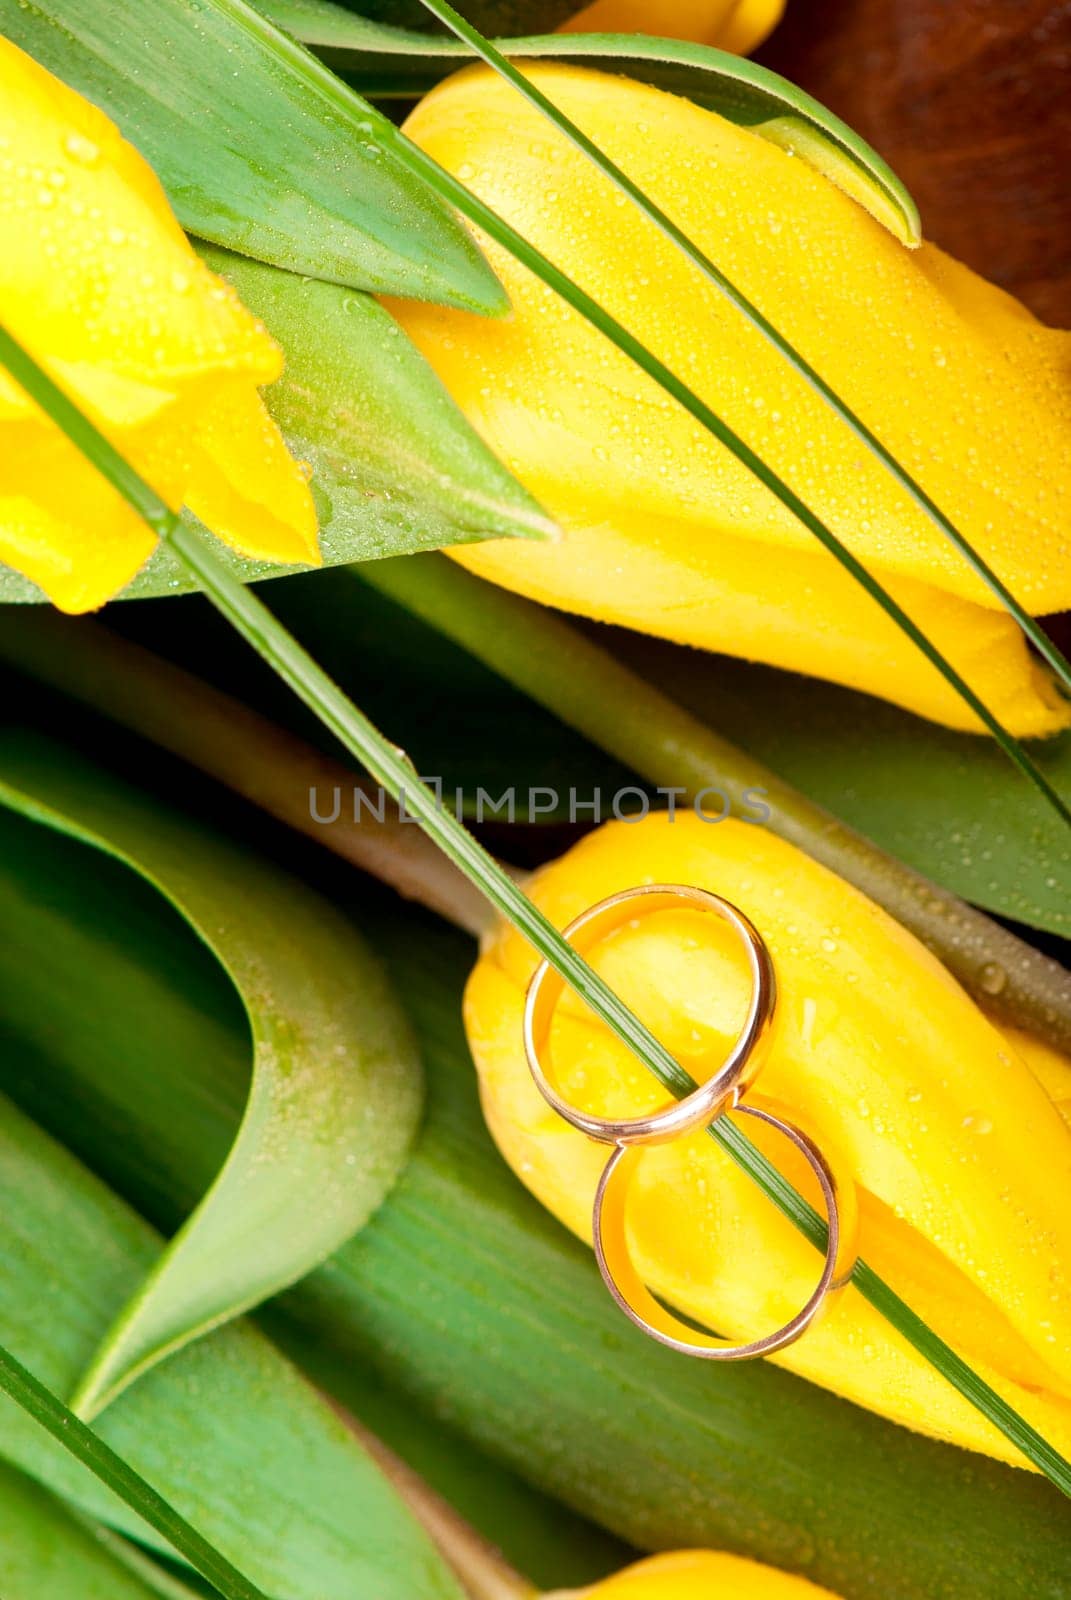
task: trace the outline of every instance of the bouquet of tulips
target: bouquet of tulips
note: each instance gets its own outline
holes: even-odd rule
[[[7,1600],[982,1600],[1065,1600],[1071,1593],[1071,1128],[1071,679],[1058,614],[1071,610],[1071,337],[925,238],[914,198],[868,142],[793,82],[749,57],[781,22],[780,0],[470,0],[63,0],[0,0],[0,665],[6,692],[0,754],[0,1594]]]

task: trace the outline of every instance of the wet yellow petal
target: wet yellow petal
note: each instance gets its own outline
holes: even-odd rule
[[[587,1589],[577,1592],[574,1600],[823,1600],[835,1600],[828,1591],[799,1578],[734,1555],[698,1550],[687,1550],[656,1555],[640,1562]]]
[[[73,386],[86,405],[94,405],[93,373],[122,376],[168,392],[177,380],[213,369],[247,371],[257,384],[272,381],[281,372],[282,356],[261,325],[245,311],[234,292],[212,274],[191,249],[153,172],[107,117],[9,42],[0,39],[0,269],[6,325],[58,378],[82,376]],[[143,419],[129,416],[121,403],[112,413],[105,397],[97,404],[98,418],[124,426]]]
[[[595,0],[562,26],[561,32],[641,33],[665,38],[689,40],[741,54],[748,54],[773,30],[784,11],[784,0],[666,0],[655,14],[649,0]]]
[[[531,75],[719,264],[865,418],[1036,614],[1071,605],[1067,463],[1071,437],[1071,338],[1041,326],[1016,302],[928,244],[911,252],[843,192],[797,157],[693,104],[649,87],[574,68],[540,66]],[[880,664],[868,659],[881,626],[873,602],[853,606],[809,533],[720,446],[622,355],[501,249],[488,247],[515,309],[503,323],[410,303],[393,308],[476,427],[567,531],[561,544],[536,550],[494,541],[457,557],[494,580],[570,609],[849,682],[957,726],[965,719],[906,642]],[[951,654],[978,656],[971,680],[984,699],[1010,703],[1009,720],[1024,735],[1066,723],[1015,641],[988,590],[831,413],[674,249],[535,113],[488,73],[469,70],[426,97],[406,125],[411,135],[574,276],[724,416],[884,582],[914,584],[916,618],[926,626],[946,608],[942,641]],[[1001,666],[990,663],[983,637],[986,613],[1000,621]],[[749,570],[756,605],[718,592]],[[845,642],[828,661],[829,632],[841,632]]]
[[[1025,1062],[1066,1121],[1071,1122],[1071,1060],[1044,1041],[1019,1030],[1004,1029],[1009,1042]]]
[[[155,536],[104,479],[57,430],[41,422],[3,422],[0,458],[0,560],[38,584],[63,611],[78,612],[97,608],[123,588],[153,551]]]
[[[277,427],[256,391],[233,381],[218,387],[195,411],[194,461],[186,488],[186,500],[192,511],[216,534],[247,557],[297,563],[315,563],[319,560],[315,514],[304,473],[288,452]]]
[[[186,239],[153,172],[104,115],[10,43],[0,38],[0,295],[5,325],[174,508],[188,502],[225,539],[244,552],[285,563],[317,559],[312,495],[257,392],[282,372],[282,352],[233,291],[204,266]],[[101,604],[125,585],[152,551],[153,537],[6,374],[0,376],[0,558],[35,581],[65,610],[85,610]]]
[[[781,995],[781,1027],[758,1090],[784,1103],[845,1159],[861,1188],[862,1255],[1059,1449],[1071,1450],[1071,1222],[1065,1201],[1071,1170],[1071,1132],[1026,1064],[936,961],[880,908],[791,846],[757,826],[679,816],[603,827],[531,880],[530,892],[558,927],[607,893],[648,881],[699,883],[746,908],[774,952]],[[645,1153],[630,1199],[631,1245],[644,1276],[672,1304],[722,1333],[746,1339],[781,1326],[805,1300],[817,1277],[817,1256],[710,1139],[698,1134]],[[465,1014],[489,1127],[514,1170],[557,1216],[581,1236],[590,1238],[590,1206],[605,1152],[571,1131],[544,1105],[528,1075],[520,1040],[523,992],[535,958],[520,936],[506,929],[495,936],[472,973]],[[741,957],[720,922],[684,909],[642,917],[604,942],[589,959],[695,1076],[705,1077],[738,1032],[749,990]],[[1016,1461],[1008,1444],[852,1287],[816,1326],[776,1359],[794,1371],[911,1427]],[[556,1017],[551,1046],[559,1081],[577,1102],[604,1113],[652,1109],[665,1095],[612,1035],[567,996]],[[809,1193],[811,1183],[771,1134],[766,1153]]]
[[[727,51],[742,55],[749,54],[764,42],[780,21],[784,13],[786,0],[740,0],[718,29],[717,36],[706,41]]]
[[[678,525],[621,516],[616,523],[596,521],[568,530],[566,559],[560,546],[531,543],[514,549],[497,540],[455,552],[468,568],[481,576],[519,590],[535,600],[689,644],[818,676],[910,706],[916,712],[964,731],[978,731],[979,723],[958,695],[851,577],[822,548],[761,550],[746,539],[722,532],[716,539],[683,539]],[[892,577],[884,581],[893,596],[967,680],[978,688],[990,710],[1022,736],[1045,736],[1067,725],[1068,709],[1047,671],[1034,660],[1017,625],[1006,616],[912,579]],[[553,498],[530,483],[542,504],[552,506]]]

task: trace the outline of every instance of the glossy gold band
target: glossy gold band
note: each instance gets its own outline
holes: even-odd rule
[[[707,1125],[739,1098],[761,1066],[776,1008],[776,981],[768,949],[749,919],[732,904],[709,891],[685,885],[654,884],[623,891],[597,903],[563,929],[563,935],[582,956],[638,915],[686,906],[718,916],[734,929],[744,948],[752,977],[752,993],[747,1016],[736,1044],[711,1077],[688,1096],[652,1114],[628,1119],[610,1119],[585,1112],[562,1097],[544,1064],[554,1012],[565,988],[565,980],[544,960],[535,971],[528,988],[524,1016],[524,1044],[529,1070],[546,1101],[571,1125],[600,1142],[624,1145],[666,1142],[695,1127]]]
[[[598,1267],[615,1301],[632,1322],[657,1341],[681,1353],[715,1361],[746,1360],[768,1355],[793,1343],[811,1325],[829,1299],[849,1278],[856,1259],[856,1212],[853,1181],[837,1174],[812,1139],[769,1102],[754,1097],[736,1107],[737,1112],[755,1117],[782,1133],[803,1154],[818,1180],[828,1218],[828,1240],[822,1270],[814,1290],[799,1311],[773,1333],[739,1344],[697,1329],[678,1318],[651,1293],[637,1271],[630,1254],[626,1231],[627,1195],[643,1148],[619,1146],[611,1155],[600,1181],[595,1199],[593,1232]]]
[[[616,1146],[600,1179],[594,1202],[593,1234],[599,1269],[618,1306],[644,1333],[675,1350],[707,1360],[731,1361],[757,1358],[787,1347],[811,1325],[830,1296],[849,1279],[856,1259],[857,1218],[854,1181],[836,1172],[809,1134],[771,1102],[742,1099],[757,1075],[769,1045],[776,1006],[776,978],[765,941],[742,911],[713,892],[687,885],[653,883],[617,893],[593,905],[564,929],[564,936],[581,955],[641,914],[687,906],[717,915],[734,929],[744,947],[753,983],[748,1013],[736,1044],[710,1077],[689,1095],[645,1116],[612,1119],[587,1112],[565,1100],[544,1062],[554,1014],[566,981],[543,960],[529,983],[524,1014],[524,1046],[531,1075],[544,1098],[562,1118],[591,1139]],[[777,1330],[752,1341],[737,1344],[689,1326],[655,1298],[637,1272],[629,1250],[626,1225],[626,1198],[645,1145],[663,1143],[714,1121],[733,1108],[762,1121],[785,1136],[805,1158],[819,1183],[828,1218],[827,1246],[819,1281],[801,1309]]]

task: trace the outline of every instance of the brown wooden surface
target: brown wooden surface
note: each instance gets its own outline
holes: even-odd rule
[[[814,94],[877,148],[907,183],[920,206],[926,235],[1020,297],[1047,323],[1071,328],[1071,0],[789,0],[785,20],[757,57]]]

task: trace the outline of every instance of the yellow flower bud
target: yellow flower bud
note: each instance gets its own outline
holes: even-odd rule
[[[256,391],[281,373],[282,353],[229,287],[204,266],[188,244],[151,169],[104,115],[9,42],[0,37],[0,311],[5,325],[173,508],[186,504],[220,537],[246,555],[283,562],[317,562],[316,521],[309,488]],[[0,560],[37,582],[64,611],[83,611],[102,604],[129,581],[152,551],[155,536],[5,372],[0,374]]]
[[[576,68],[539,65],[530,76],[707,252],[866,421],[1035,615],[1071,606],[1066,465],[1071,447],[1071,337],[1041,326],[1022,306],[928,244],[912,252],[807,161],[688,101],[638,83]],[[411,302],[393,308],[472,423],[566,531],[557,545],[494,541],[455,553],[471,570],[546,603],[688,643],[831,679],[879,695],[958,729],[979,726],[955,693],[812,536],[733,457],[601,335],[496,245],[486,249],[512,300],[513,316],[500,322]],[[991,593],[824,403],[627,200],[507,85],[481,68],[452,78],[423,100],[405,126],[411,136],[547,253],[720,413],[841,537],[959,669],[993,711],[1019,736],[1048,734],[1071,721],[1071,714]]]
[[[651,0],[594,0],[561,28],[561,32],[636,32],[668,38],[694,41],[740,54],[748,54],[764,40],[782,18],[785,0],[664,0],[656,15],[652,13]]]
[[[1061,1451],[1071,1451],[1071,1130],[1025,1061],[932,956],[879,907],[791,845],[759,826],[679,814],[604,826],[531,878],[528,892],[559,929],[605,895],[648,882],[694,884],[716,891],[748,913],[769,945],[779,978],[780,1024],[756,1091],[786,1106],[859,1185],[861,1254],[922,1317]],[[758,1337],[782,1325],[804,1303],[818,1276],[818,1255],[711,1138],[701,1132],[645,1150],[627,1202],[631,1250],[644,1280],[675,1308],[734,1340]],[[521,1024],[525,989],[536,963],[532,949],[515,931],[502,926],[489,940],[468,983],[464,1011],[488,1125],[503,1154],[526,1185],[574,1232],[590,1240],[593,1194],[608,1152],[568,1127],[541,1099],[526,1067]],[[751,987],[732,932],[714,917],[683,908],[645,914],[605,939],[587,958],[698,1081],[709,1076],[739,1033]],[[1023,1464],[1006,1440],[849,1286],[799,1342],[774,1358],[795,1372],[912,1428]],[[603,1116],[649,1112],[666,1094],[619,1041],[567,991],[554,1020],[549,1046],[556,1079],[568,1100]],[[779,1139],[748,1118],[745,1131],[817,1206],[816,1185]]]
[[[686,1550],[657,1555],[639,1562],[593,1586],[564,1595],[545,1596],[543,1600],[824,1600],[836,1600],[829,1592],[805,1580],[733,1555],[699,1550]]]

